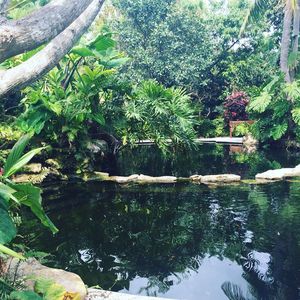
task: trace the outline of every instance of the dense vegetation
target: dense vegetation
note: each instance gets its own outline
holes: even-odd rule
[[[263,145],[276,145],[299,148],[300,142],[300,90],[298,41],[299,31],[299,6],[291,7],[290,1],[272,1],[222,0],[114,0],[105,2],[104,12],[88,30],[88,23],[81,28],[85,33],[76,44],[53,53],[52,37],[34,45],[28,45],[11,56],[0,53],[0,80],[8,85],[3,87],[0,82],[0,168],[0,205],[0,251],[20,257],[20,255],[8,248],[16,234],[13,215],[21,204],[28,206],[53,233],[57,230],[44,213],[41,204],[41,190],[33,185],[14,184],[10,178],[37,154],[36,160],[42,162],[54,158],[63,163],[61,169],[64,174],[83,174],[97,170],[101,172],[103,163],[123,147],[134,147],[139,140],[152,140],[164,154],[195,146],[196,137],[224,136],[229,134],[229,121],[252,120],[253,124],[239,127],[235,132],[244,135],[252,134]],[[13,21],[22,20],[32,13],[51,4],[49,0],[14,0],[6,7],[6,1],[0,2],[1,21],[2,15]],[[21,69],[24,64],[39,63],[35,58],[44,51],[48,51],[54,57],[49,64],[39,68],[26,79]],[[32,150],[23,157],[21,155],[29,141],[32,136],[30,145]],[[9,82],[14,70],[21,79],[14,83]]]

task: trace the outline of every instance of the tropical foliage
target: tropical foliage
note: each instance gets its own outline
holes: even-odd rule
[[[37,154],[41,162],[54,158],[62,162],[61,172],[72,178],[94,171],[102,171],[114,165],[116,155],[124,156],[123,147],[131,147],[126,170],[134,172],[138,167],[156,174],[167,160],[169,171],[181,163],[182,167],[175,176],[189,176],[197,172],[197,165],[208,157],[199,150],[194,161],[188,160],[197,137],[228,136],[228,121],[253,120],[253,125],[242,124],[235,128],[234,134],[241,136],[252,134],[264,145],[287,144],[300,147],[300,89],[299,54],[300,1],[263,0],[235,0],[106,0],[105,12],[73,48],[68,47],[61,61],[38,81],[31,83],[22,90],[15,89],[0,101],[0,255],[11,255],[23,260],[14,243],[19,223],[15,217],[24,206],[30,209],[40,222],[54,233],[58,230],[47,216],[42,206],[42,188],[29,183],[15,183],[15,176]],[[105,287],[119,289],[128,287],[130,278],[143,275],[140,260],[150,269],[152,265],[165,267],[159,277],[152,278],[148,288],[157,283],[164,291],[169,289],[168,274],[181,271],[186,267],[196,271],[200,263],[190,258],[197,253],[225,254],[234,261],[233,248],[240,247],[237,230],[233,230],[236,219],[227,209],[223,211],[224,225],[212,222],[214,216],[201,214],[207,209],[202,202],[182,203],[176,197],[176,210],[165,198],[160,202],[141,203],[137,201],[122,201],[118,195],[108,201],[110,216],[101,215],[100,230],[110,243],[112,236],[135,246],[140,253],[133,253],[130,247],[118,247],[133,272],[125,272],[122,264],[116,263],[120,277],[112,271]],[[257,170],[282,167],[276,160],[268,160],[256,153],[248,154],[236,152],[234,146],[229,149],[230,155],[223,157],[224,148],[217,147],[211,151],[211,160],[202,162],[206,170],[214,162],[217,166],[213,171],[227,172],[226,166],[231,164],[239,167],[246,164],[252,177]],[[46,280],[37,280],[35,291],[22,291],[0,278],[0,297],[4,298],[2,291],[6,289],[5,296],[14,299],[76,299],[77,295],[68,295],[62,287]],[[0,24],[3,16],[18,21],[51,1],[47,0],[11,0],[8,7],[0,0]],[[40,45],[36,48],[1,62],[0,73],[19,66],[48,46]],[[142,162],[136,158],[134,146],[143,140],[152,141],[158,146],[150,155],[141,150]],[[258,206],[262,215],[268,207],[268,201],[255,192],[256,188],[249,187],[249,201]],[[239,287],[226,281],[221,287],[228,298],[244,297]],[[90,269],[98,275],[98,256],[104,255],[103,249],[97,245],[91,259]],[[231,247],[217,248],[215,243],[217,236],[222,241],[224,229],[232,233],[225,243]],[[212,233],[199,244],[193,239],[200,234],[205,237],[206,228],[212,229]],[[61,241],[62,249],[68,254],[78,236],[68,244]],[[154,242],[159,235],[159,245],[168,250],[162,255]],[[144,256],[145,244],[151,253],[146,260]],[[69,224],[72,237],[74,233],[73,219]],[[161,151],[165,154],[158,159],[154,151]],[[25,153],[29,143],[34,150]],[[90,214],[94,219],[99,218],[93,210]],[[230,194],[220,200],[231,201]],[[90,284],[98,284],[96,275]],[[280,212],[288,215],[290,207]],[[195,194],[199,193],[199,187],[195,187]],[[166,225],[162,220],[173,221]],[[72,256],[71,261],[79,262]]]
[[[253,133],[263,141],[274,140],[279,140],[285,136],[298,139],[300,138],[298,126],[300,125],[300,89],[299,82],[295,81],[291,83],[286,83],[281,75],[274,78],[270,83],[263,87],[260,95],[252,100],[249,106],[249,111],[256,117],[257,121],[252,128]]]
[[[25,149],[31,136],[27,135],[21,138],[15,145],[8,156],[5,164],[0,176],[0,248],[0,252],[20,258],[23,256],[6,247],[5,245],[11,242],[16,235],[16,227],[13,221],[11,213],[14,207],[23,205],[29,207],[39,220],[54,233],[58,231],[57,229],[45,213],[42,206],[41,189],[31,184],[17,184],[10,180],[11,176],[13,175],[29,162],[33,157],[46,148],[38,148],[30,151],[23,155]]]
[[[194,127],[197,123],[196,109],[193,106],[190,98],[183,89],[177,88],[166,88],[162,85],[154,81],[145,81],[142,85],[138,87],[133,91],[133,95],[127,99],[124,104],[125,112],[127,123],[124,129],[127,133],[122,136],[126,139],[135,141],[143,138],[152,139],[159,145],[165,149],[168,142],[165,138],[169,138],[174,145],[179,144],[192,145],[193,141],[196,137],[196,133]]]

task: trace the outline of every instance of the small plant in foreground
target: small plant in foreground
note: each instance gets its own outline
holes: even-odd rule
[[[28,144],[31,137],[30,135],[25,135],[16,143],[7,158],[3,169],[1,169],[0,176],[0,252],[12,256],[22,259],[24,258],[23,256],[10,249],[5,245],[9,244],[15,237],[17,233],[16,230],[16,226],[11,216],[11,210],[16,206],[24,205],[30,208],[33,213],[40,219],[40,221],[55,234],[58,230],[47,216],[44,211],[42,206],[41,189],[29,183],[17,184],[10,180],[11,176],[13,175],[24,166],[37,154],[42,151],[45,147],[35,149],[30,151],[23,155],[24,150]]]

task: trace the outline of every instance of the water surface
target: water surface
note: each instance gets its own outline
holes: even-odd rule
[[[193,300],[206,299],[229,299],[225,296],[234,291],[248,299],[300,299],[300,180],[293,180],[289,182],[279,182],[266,185],[240,185],[212,187],[196,184],[144,185],[131,185],[121,186],[111,183],[67,184],[45,188],[44,198],[51,218],[61,231],[54,237],[34,220],[28,221],[22,234],[31,247],[53,254],[55,259],[48,264],[78,273],[88,286],[99,286],[103,288],[127,293]],[[128,174],[135,173],[143,173],[155,175],[165,169],[165,175],[171,174],[182,176],[206,172],[212,174],[213,169],[222,171],[234,169],[247,178],[264,165],[298,163],[298,157],[277,159],[264,153],[258,153],[250,159],[244,156],[242,162],[232,159],[236,154],[228,154],[226,162],[221,154],[211,156],[199,153],[186,157],[158,158],[154,152],[143,149],[137,151],[127,165],[123,157],[130,157],[125,152],[113,168]]]

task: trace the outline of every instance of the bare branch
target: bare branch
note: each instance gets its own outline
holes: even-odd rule
[[[6,59],[33,49],[51,40],[66,28],[91,4],[92,0],[53,0],[53,1],[27,16],[19,20],[8,20],[0,25],[0,63]],[[8,0],[0,0],[4,3]]]
[[[66,29],[57,36],[43,49],[31,58],[19,65],[0,74],[0,98],[7,94],[20,89],[28,85],[36,80],[50,70],[62,59],[65,54],[69,52],[74,45],[91,24],[99,12],[105,0],[93,0],[86,10]]]

